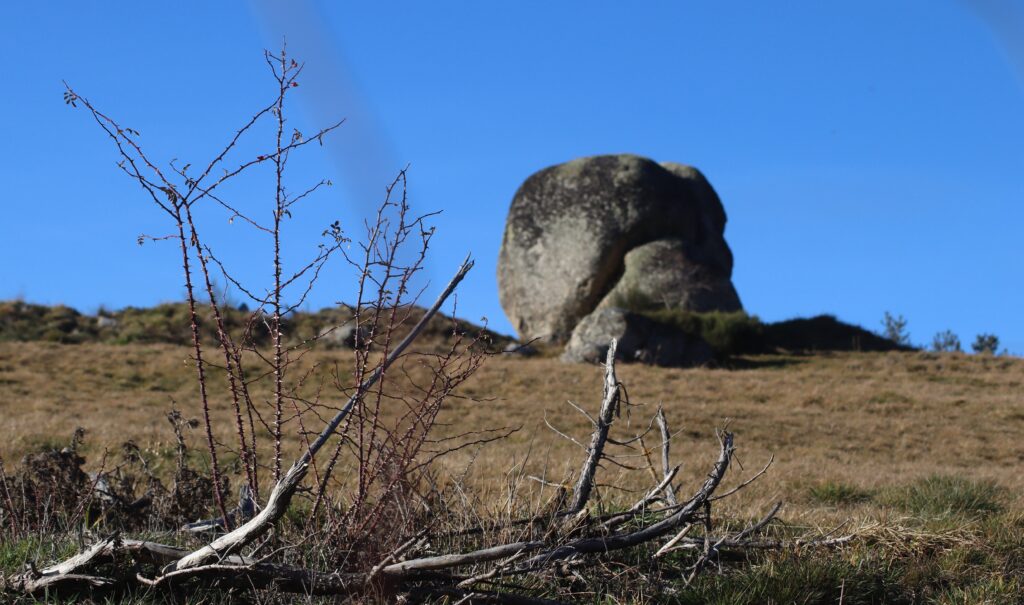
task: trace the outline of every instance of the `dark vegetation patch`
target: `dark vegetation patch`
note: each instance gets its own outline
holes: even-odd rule
[[[734,356],[785,353],[811,353],[829,351],[908,351],[914,349],[893,342],[858,326],[843,322],[830,315],[794,319],[773,323],[764,323],[758,317],[742,312],[712,312],[700,313],[665,308],[649,310],[641,310],[642,314],[660,323],[676,327],[688,335],[700,337],[711,346],[720,361]]]
[[[859,326],[844,322],[831,315],[823,315],[807,318],[798,318],[772,323],[766,323],[744,311],[726,312],[720,311],[696,312],[668,306],[644,293],[633,290],[618,293],[613,305],[648,317],[660,323],[674,327],[688,335],[700,337],[710,345],[719,361],[742,355],[789,353],[810,353],[828,351],[852,351],[869,352],[892,351],[913,351],[913,347],[869,331]]]
[[[163,479],[153,472],[163,456],[159,452],[143,451],[132,441],[124,442],[120,452],[106,452],[98,462],[99,470],[90,473],[85,470],[86,459],[80,452],[85,430],[77,429],[69,444],[62,447],[45,446],[23,457],[18,465],[11,469],[0,468],[0,532],[13,536],[65,535],[86,528],[105,531],[172,529],[208,515],[213,497],[213,481],[202,468],[204,462],[186,444],[186,432],[198,426],[198,421],[186,421],[178,412],[167,414],[177,441],[173,469],[162,473]],[[2,553],[0,559],[11,554]]]
[[[809,318],[798,318],[769,324],[765,324],[765,345],[772,349],[791,352],[848,351],[879,352],[884,351],[911,351],[912,347],[898,344],[858,326],[844,322],[831,315],[821,315]]]
[[[764,326],[757,317],[748,315],[744,312],[717,312],[699,313],[669,309],[643,311],[644,315],[662,324],[673,326],[688,335],[700,337],[710,345],[717,358],[722,359],[737,355],[767,352],[764,333]]]

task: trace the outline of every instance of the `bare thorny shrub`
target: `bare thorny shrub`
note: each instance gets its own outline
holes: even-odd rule
[[[168,418],[176,437],[176,463],[169,489],[150,467],[147,453],[129,441],[116,465],[104,459],[98,472],[85,474],[76,444],[30,464],[55,469],[8,479],[0,466],[0,520],[11,537],[42,529],[73,531],[86,524],[95,531],[93,544],[74,557],[42,570],[32,563],[27,571],[5,580],[6,591],[30,595],[134,590],[263,590],[369,598],[479,602],[544,602],[532,594],[560,578],[600,574],[602,556],[639,549],[657,558],[682,550],[691,554],[684,575],[693,578],[726,549],[785,546],[762,535],[779,507],[751,527],[716,535],[711,523],[712,504],[751,482],[752,478],[716,496],[734,453],[732,433],[719,434],[719,453],[706,481],[687,497],[679,494],[668,449],[673,438],[661,409],[645,430],[630,436],[610,437],[611,424],[627,401],[615,374],[615,342],[606,360],[602,402],[597,417],[577,407],[594,426],[576,477],[556,484],[553,497],[524,506],[523,466],[509,473],[509,499],[502,512],[474,499],[463,476],[447,474],[435,463],[448,453],[504,439],[513,429],[438,428],[438,412],[489,355],[485,334],[467,334],[452,317],[448,340],[425,351],[408,349],[473,265],[468,258],[430,308],[418,307],[412,280],[422,268],[433,233],[425,216],[411,216],[404,170],[398,174],[354,250],[337,220],[322,231],[323,241],[292,270],[285,261],[281,235],[296,205],[330,183],[325,180],[291,192],[286,173],[292,155],[338,129],[340,121],[309,136],[287,128],[286,103],[303,68],[283,51],[265,56],[276,84],[275,98],[242,126],[220,152],[201,169],[153,161],[142,148],[139,133],[118,123],[68,86],[65,102],[84,108],[117,147],[121,169],[171,221],[172,233],[151,239],[178,243],[193,338],[191,363],[196,373],[198,422],[172,411]],[[348,327],[354,362],[350,376],[335,367],[299,363],[315,343],[331,334],[285,335],[286,318],[304,303],[329,262],[342,262],[355,269],[357,292]],[[196,215],[201,205],[218,207],[267,238],[274,263],[267,287],[242,282],[206,240]],[[598,470],[609,464],[651,472],[654,485],[632,505],[612,512],[594,509]],[[270,168],[274,185],[270,222],[261,222],[259,211],[228,200],[225,183],[257,168]],[[240,330],[228,330],[217,284],[222,279],[247,297],[253,310]],[[264,153],[235,162],[243,139],[266,121],[271,125],[272,143]],[[112,530],[180,528],[173,545],[129,539]],[[44,502],[29,476],[44,477],[53,485],[70,485],[68,503]],[[202,435],[206,473],[190,467],[186,433],[194,429]],[[227,407],[233,438],[222,443],[213,409]],[[217,328],[216,348],[209,348],[199,336],[204,317]],[[226,392],[213,393],[217,373],[223,375]],[[536,479],[550,495],[550,480]],[[612,455],[610,446],[626,449],[626,454]]]

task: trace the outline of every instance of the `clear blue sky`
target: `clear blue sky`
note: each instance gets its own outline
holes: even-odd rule
[[[416,210],[443,210],[430,260],[434,290],[470,251],[479,263],[459,296],[459,315],[511,331],[497,298],[496,261],[509,202],[521,181],[540,168],[584,155],[625,152],[696,165],[711,179],[730,215],[726,235],[736,258],[734,280],[747,310],[769,321],[828,312],[875,330],[885,310],[905,315],[916,344],[949,327],[967,343],[979,332],[995,332],[1012,352],[1024,352],[1024,2],[1008,0],[943,0],[834,2],[298,2],[6,2],[0,12],[0,47],[5,58],[0,149],[3,183],[1,298],[68,304],[87,311],[179,299],[183,288],[172,244],[135,245],[138,234],[162,235],[168,223],[116,169],[113,148],[85,113],[63,106],[61,79],[141,134],[154,157],[199,164],[272,94],[261,52],[287,35],[292,55],[307,62],[307,74],[295,99],[293,125],[307,131],[331,118],[349,118],[331,145],[298,159],[295,187],[322,175],[338,183],[293,224],[287,250],[292,253],[337,217],[351,234],[397,168],[410,164],[410,190]],[[248,279],[269,275],[267,255],[251,247],[255,239],[211,212],[216,240]],[[333,274],[310,306],[352,299],[346,280]],[[258,182],[232,191],[240,199],[260,201]]]

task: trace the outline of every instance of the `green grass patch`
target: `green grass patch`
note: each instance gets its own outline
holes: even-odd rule
[[[808,495],[812,501],[823,504],[833,506],[852,505],[870,501],[872,497],[872,492],[839,481],[829,480],[811,486],[808,490]]]
[[[977,583],[965,586],[951,586],[930,601],[936,605],[997,605],[1021,603],[1024,592],[1024,584],[1018,579],[1001,577],[985,578]]]
[[[35,535],[20,539],[0,539],[0,574],[9,574],[21,572],[28,561],[38,561],[42,567],[52,561],[60,560],[74,555],[77,551],[77,547],[71,540]]]
[[[993,482],[976,480],[954,475],[933,475],[918,480],[908,485],[888,489],[881,494],[880,502],[922,518],[939,518],[952,516],[983,517],[1003,511],[1004,490]]]

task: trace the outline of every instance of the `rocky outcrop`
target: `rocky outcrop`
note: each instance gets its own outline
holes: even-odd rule
[[[740,308],[738,296],[728,276],[723,276],[707,264],[692,257],[692,248],[680,239],[671,238],[658,240],[639,246],[626,253],[624,260],[624,271],[610,292],[599,303],[598,308],[619,306],[632,309],[663,308],[677,308],[700,312],[719,310],[736,310]]]
[[[500,301],[520,337],[525,340],[538,338],[551,342],[565,342],[581,319],[600,307],[623,306],[622,301],[652,305],[667,304],[694,311],[741,310],[740,301],[731,283],[732,255],[723,237],[726,215],[715,191],[697,169],[678,164],[660,164],[631,154],[582,158],[542,170],[528,178],[513,197],[499,259],[498,276]]]
[[[350,349],[355,348],[358,334],[359,341],[364,343],[369,334],[366,329],[362,327],[357,328],[354,323],[354,320],[350,320],[340,325],[334,326],[325,329],[318,335],[317,339],[319,343],[324,344],[330,347],[346,348]]]
[[[600,362],[604,360],[612,338],[617,340],[616,358],[626,361],[636,361],[660,366],[685,367],[703,365],[713,360],[713,351],[707,343],[698,337],[688,335],[672,327],[658,323],[644,316],[618,308],[607,308],[593,312],[582,320],[575,328],[561,359],[571,362]]]

